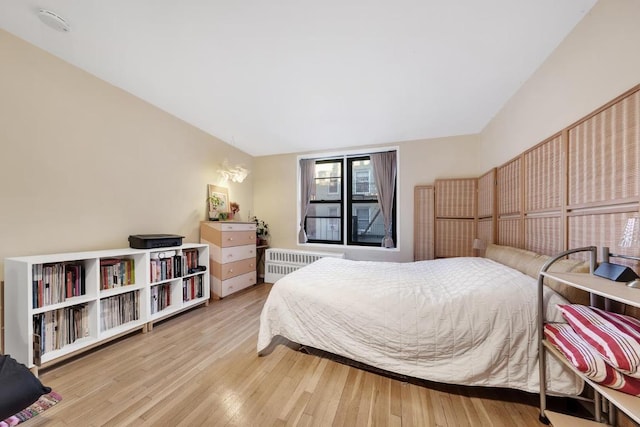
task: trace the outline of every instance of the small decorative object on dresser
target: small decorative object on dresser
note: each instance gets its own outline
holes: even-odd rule
[[[236,217],[237,213],[240,211],[240,207],[238,203],[234,202],[230,202],[230,205],[229,220],[238,220],[241,218]]]
[[[200,227],[200,242],[209,245],[210,263],[210,273],[211,293],[218,298],[222,298],[247,287],[256,284],[256,231],[254,222],[227,222],[223,221],[211,222],[203,221]]]
[[[219,213],[226,213],[228,209],[228,203],[229,197],[227,188],[211,184],[209,184],[208,189],[208,199],[207,197],[209,216],[208,214],[210,220],[215,221],[219,219]]]

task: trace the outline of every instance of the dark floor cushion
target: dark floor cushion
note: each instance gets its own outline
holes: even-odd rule
[[[51,392],[50,388],[43,385],[35,375],[24,365],[19,363],[9,356],[5,355],[0,355],[0,421],[10,417],[14,415],[38,400],[38,398],[44,394]]]

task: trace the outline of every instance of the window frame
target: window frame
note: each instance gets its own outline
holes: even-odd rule
[[[327,153],[321,156],[298,156],[298,177],[300,177],[299,159],[313,159],[316,163],[327,162],[341,162],[341,190],[342,194],[340,200],[322,201],[314,200],[310,203],[331,203],[340,205],[341,216],[336,218],[332,217],[331,221],[339,221],[340,231],[340,241],[333,241],[307,238],[307,243],[296,242],[300,246],[323,246],[332,247],[341,246],[345,248],[375,250],[400,251],[400,242],[398,241],[399,227],[397,222],[399,205],[399,190],[400,186],[399,161],[399,147],[385,147],[375,149],[333,153]],[[395,243],[393,248],[383,248],[380,242],[360,242],[353,239],[351,234],[353,230],[352,219],[353,195],[364,194],[353,191],[352,182],[355,175],[352,170],[346,170],[351,167],[354,160],[370,157],[375,152],[396,151],[396,166],[397,170],[392,218],[392,237]],[[378,203],[376,195],[371,199],[360,200],[355,203]],[[300,203],[298,203],[298,225],[302,222]],[[298,178],[298,202],[300,202],[300,180]],[[369,173],[369,187],[371,184],[372,169]],[[307,217],[304,221],[305,232],[307,229]]]
[[[340,164],[340,173],[339,177],[326,177],[314,178],[314,182],[320,179],[325,179],[329,181],[327,194],[338,194],[342,193],[339,200],[319,200],[315,197],[309,202],[313,205],[339,205],[338,213],[339,217],[323,216],[315,215],[310,218],[326,218],[329,223],[334,222],[331,220],[338,220],[338,224],[340,225],[339,240],[312,239],[308,238],[308,243],[319,243],[333,245],[341,245],[344,241],[344,211],[344,162],[340,161],[336,158],[328,158],[314,161],[316,165],[320,163],[335,163]],[[332,192],[331,189],[331,182],[335,180],[340,180],[343,184],[336,188],[340,191]],[[305,217],[304,228],[305,226],[305,233],[307,229],[307,221]]]

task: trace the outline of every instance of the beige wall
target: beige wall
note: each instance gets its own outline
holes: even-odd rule
[[[348,258],[357,259],[399,261],[413,261],[413,189],[415,185],[433,183],[436,178],[478,176],[483,172],[477,165],[477,156],[478,140],[476,136],[461,136],[456,137],[387,144],[383,146],[399,146],[399,219],[399,251],[357,248],[338,249],[347,253]],[[271,247],[302,249],[297,243],[297,154],[261,157],[254,159],[254,204],[256,208],[255,214],[269,224],[271,235],[270,243]],[[309,245],[304,249],[327,250],[339,250],[332,246]]]
[[[412,260],[413,186],[422,183],[432,183],[435,178],[448,178],[477,176],[507,161],[562,129],[640,82],[640,26],[637,22],[640,17],[640,0],[603,0],[598,3],[479,135],[439,140],[427,140],[395,144],[400,147],[400,252],[361,250],[348,250],[349,257],[356,259],[383,259],[405,261]],[[258,215],[269,222],[272,232],[271,246],[296,248],[296,155],[265,157],[255,159],[255,189],[254,202]]]
[[[239,202],[243,219],[253,213],[270,223],[272,246],[296,248],[296,155],[270,156],[255,159],[128,94],[0,30],[0,148],[0,202],[0,257],[127,246],[127,235],[137,233],[176,233],[186,235],[186,241],[198,241],[198,222],[205,217],[206,183],[220,183],[214,167],[226,157],[232,164],[241,163],[253,170],[244,184],[230,184],[231,199]],[[412,260],[413,186],[443,178],[476,176],[518,154],[640,82],[640,26],[636,25],[640,12],[639,0],[610,0],[600,1],[541,67],[484,130],[481,135],[385,144],[400,146],[399,197],[400,251],[349,250],[351,258]]]
[[[129,94],[98,79],[5,32],[0,30],[0,275],[3,276],[3,258],[11,256],[127,247],[129,234],[156,233],[172,233],[186,236],[185,242],[199,241],[199,221],[205,220],[207,183],[220,183],[216,166],[227,158],[231,164],[242,163],[251,169],[253,161],[251,157]],[[243,184],[229,184],[231,198],[240,204],[244,219],[252,206],[253,178],[250,174]]]
[[[640,0],[600,0],[545,62],[512,98],[481,133],[481,162],[485,170],[503,163],[571,124],[640,82]]]

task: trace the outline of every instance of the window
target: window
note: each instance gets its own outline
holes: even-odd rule
[[[304,220],[305,231],[309,243],[341,244],[363,246],[380,246],[384,235],[384,218],[378,202],[378,192],[374,178],[373,167],[369,155],[362,155],[350,157],[346,156],[315,161],[315,197],[311,200],[307,215]],[[396,242],[396,201],[394,196],[392,215],[392,237]]]
[[[307,234],[308,241],[313,242],[320,242],[341,244],[343,240],[342,213],[343,209],[342,190],[342,171],[343,169],[342,160],[324,160],[315,162],[315,199],[312,201],[305,220],[305,230]]]
[[[369,193],[369,170],[355,170],[355,189],[354,193],[361,194]]]

